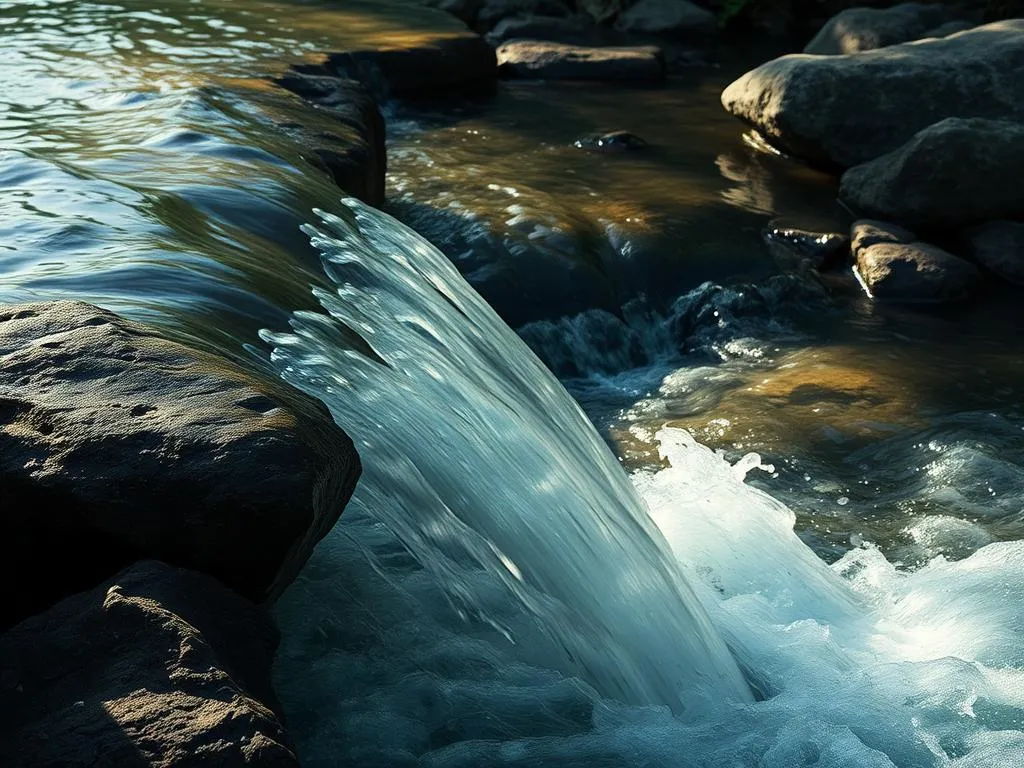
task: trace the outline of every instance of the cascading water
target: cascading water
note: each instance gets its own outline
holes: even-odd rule
[[[355,504],[390,525],[415,558],[440,578],[459,612],[489,624],[548,664],[584,678],[603,694],[636,704],[667,704],[677,711],[708,695],[749,699],[746,685],[624,473],[577,405],[513,332],[487,307],[440,252],[396,221],[350,200],[354,223],[322,212],[323,229],[307,228],[338,291],[316,293],[330,315],[295,313],[292,334],[264,334],[274,348],[273,359],[289,381],[326,401],[337,421],[351,433],[366,461]],[[359,335],[373,352],[345,342],[343,327]]]
[[[678,429],[657,435],[669,468],[627,479],[574,402],[433,247],[389,217],[348,200],[354,214],[344,219],[322,214],[323,227],[307,228],[338,291],[316,293],[328,314],[296,312],[291,333],[263,333],[285,378],[324,400],[361,449],[366,470],[350,507],[277,608],[283,636],[276,681],[306,766],[741,766],[849,768],[989,768],[1024,764],[1024,584],[1019,577],[1024,544],[990,544],[959,563],[937,558],[916,572],[898,571],[876,548],[856,548],[828,567],[793,534],[793,512],[742,480],[761,460],[752,454],[734,467]],[[720,637],[725,638],[763,700],[754,703]]]

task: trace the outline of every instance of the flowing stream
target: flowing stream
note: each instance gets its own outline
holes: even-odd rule
[[[344,134],[344,128],[270,82],[290,63],[357,44],[414,41],[454,23],[408,2],[250,0],[92,2],[39,0],[0,5],[0,301],[82,298],[154,324],[164,334],[229,356],[264,376],[280,375],[323,400],[358,444],[366,469],[352,504],[275,610],[284,637],[274,678],[305,766],[778,766],[938,768],[1024,766],[1024,304],[996,287],[978,302],[931,312],[871,304],[846,273],[820,279],[773,262],[758,233],[776,215],[806,226],[845,227],[832,179],[752,148],[716,101],[721,88],[762,54],[677,75],[665,89],[605,90],[566,84],[503,84],[488,101],[411,106],[387,102],[390,215],[347,203],[294,127]],[[644,152],[602,157],[571,146],[580,133],[619,128],[635,131],[651,144]]]

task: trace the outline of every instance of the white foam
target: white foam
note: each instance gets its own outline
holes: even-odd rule
[[[793,534],[793,512],[742,480],[762,463],[752,455],[733,465],[677,429],[657,434],[669,468],[633,478],[651,513],[648,520],[616,463],[560,387],[433,251],[389,221],[363,210],[360,223],[372,236],[360,244],[346,222],[328,221],[333,235],[315,234],[341,289],[320,299],[336,320],[310,313],[296,315],[293,334],[266,334],[287,377],[325,400],[359,444],[367,468],[354,502],[277,608],[284,638],[275,677],[306,766],[392,766],[697,766],[859,768],[1007,768],[1024,764],[1024,543],[991,543],[957,563],[937,557],[915,572],[897,570],[876,548],[859,548],[827,567]],[[715,636],[724,636],[763,700],[751,702],[703,665],[719,663]],[[361,330],[387,365],[371,361],[348,345],[337,321]]]

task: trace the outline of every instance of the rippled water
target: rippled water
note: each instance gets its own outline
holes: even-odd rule
[[[1018,765],[1020,760],[1020,540],[1024,538],[1024,312],[1016,294],[998,289],[963,307],[909,310],[870,304],[847,274],[818,281],[782,271],[760,243],[760,229],[775,215],[806,226],[845,227],[834,205],[834,180],[750,147],[717,103],[718,92],[745,63],[725,60],[722,67],[684,71],[667,89],[617,90],[567,84],[502,84],[492,100],[384,107],[389,124],[389,210],[433,239],[567,385],[651,503],[656,521],[761,694],[775,696],[752,710],[708,707],[705,718],[683,723],[661,709],[637,711],[535,661],[494,651],[492,629],[469,632],[438,589],[380,521],[353,509],[328,547],[333,566],[314,559],[305,577],[321,586],[283,606],[287,659],[329,670],[350,662],[349,677],[281,684],[289,709],[315,714],[295,725],[302,746],[328,766],[341,749],[373,766],[421,755],[424,764],[678,765],[701,744],[715,765]],[[452,29],[451,22],[407,4],[232,1],[98,3],[41,1],[0,4],[0,301],[80,297],[157,324],[164,332],[256,365],[269,353],[257,330],[284,330],[293,311],[321,309],[310,287],[333,288],[300,228],[318,208],[342,215],[339,191],[309,148],[308,134],[348,130],[270,82],[289,64],[353,45],[405,42]],[[593,155],[569,146],[579,134],[610,129],[633,130],[651,145],[637,154]],[[731,461],[756,450],[769,470],[751,470],[744,486],[728,464],[664,426],[683,427]],[[289,612],[339,596],[344,598],[311,624]],[[809,589],[794,597],[792,581],[773,576],[797,563]],[[401,749],[380,735],[390,730],[409,738]],[[809,557],[789,526],[831,568]],[[860,600],[853,618],[839,604]],[[804,727],[811,709],[827,713]]]

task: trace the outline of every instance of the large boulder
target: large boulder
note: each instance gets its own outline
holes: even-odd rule
[[[915,40],[925,37],[929,31],[952,20],[950,9],[942,5],[919,3],[904,3],[890,8],[880,9],[861,7],[848,9],[831,18],[805,48],[804,53],[822,55],[851,54]]]
[[[717,22],[714,14],[710,11],[686,0],[640,0],[621,13],[615,23],[616,29],[624,32],[661,34],[691,38],[702,38],[714,35],[717,31]]]
[[[967,230],[963,234],[964,254],[994,274],[1014,284],[1024,285],[1024,223],[1009,221],[993,221]]]
[[[497,50],[499,69],[503,75],[522,78],[628,82],[656,82],[665,78],[665,63],[660,49],[653,46],[615,47],[590,47],[535,40],[513,40],[503,43]]]
[[[846,56],[789,55],[769,62],[745,74],[725,89],[721,101],[727,110],[754,127],[773,144],[790,153],[820,165],[845,168],[874,159],[903,145],[918,131],[947,117],[976,117],[1024,121],[1024,50],[1024,19],[989,24],[943,39],[929,39]]]
[[[130,765],[169,768],[257,766],[264,768],[297,768],[298,762],[276,711],[277,703],[270,686],[270,671],[278,634],[267,614],[209,577],[156,562],[141,562],[88,592],[66,598],[41,615],[33,616],[0,636],[0,765],[21,768],[122,768]]]
[[[904,228],[877,221],[861,220],[853,224],[851,232],[855,265],[854,272],[870,298],[903,303],[932,303],[954,301],[969,297],[980,281],[980,274],[974,265],[935,246],[917,240],[915,235]]]
[[[256,603],[274,598],[291,581],[317,542],[334,525],[353,489],[361,467],[350,439],[336,427],[320,404],[271,379],[261,379],[222,359],[161,338],[144,327],[80,301],[0,306],[0,581],[11,586],[0,612],[0,628],[43,610],[63,596],[88,588],[140,558],[154,558],[213,575]]]
[[[947,229],[996,219],[1024,217],[1024,186],[1021,182],[1021,172],[1024,167],[1024,124],[1006,121],[950,118],[924,129],[899,149],[848,170],[842,177],[839,195],[844,202],[864,215],[894,221],[916,229]]]

